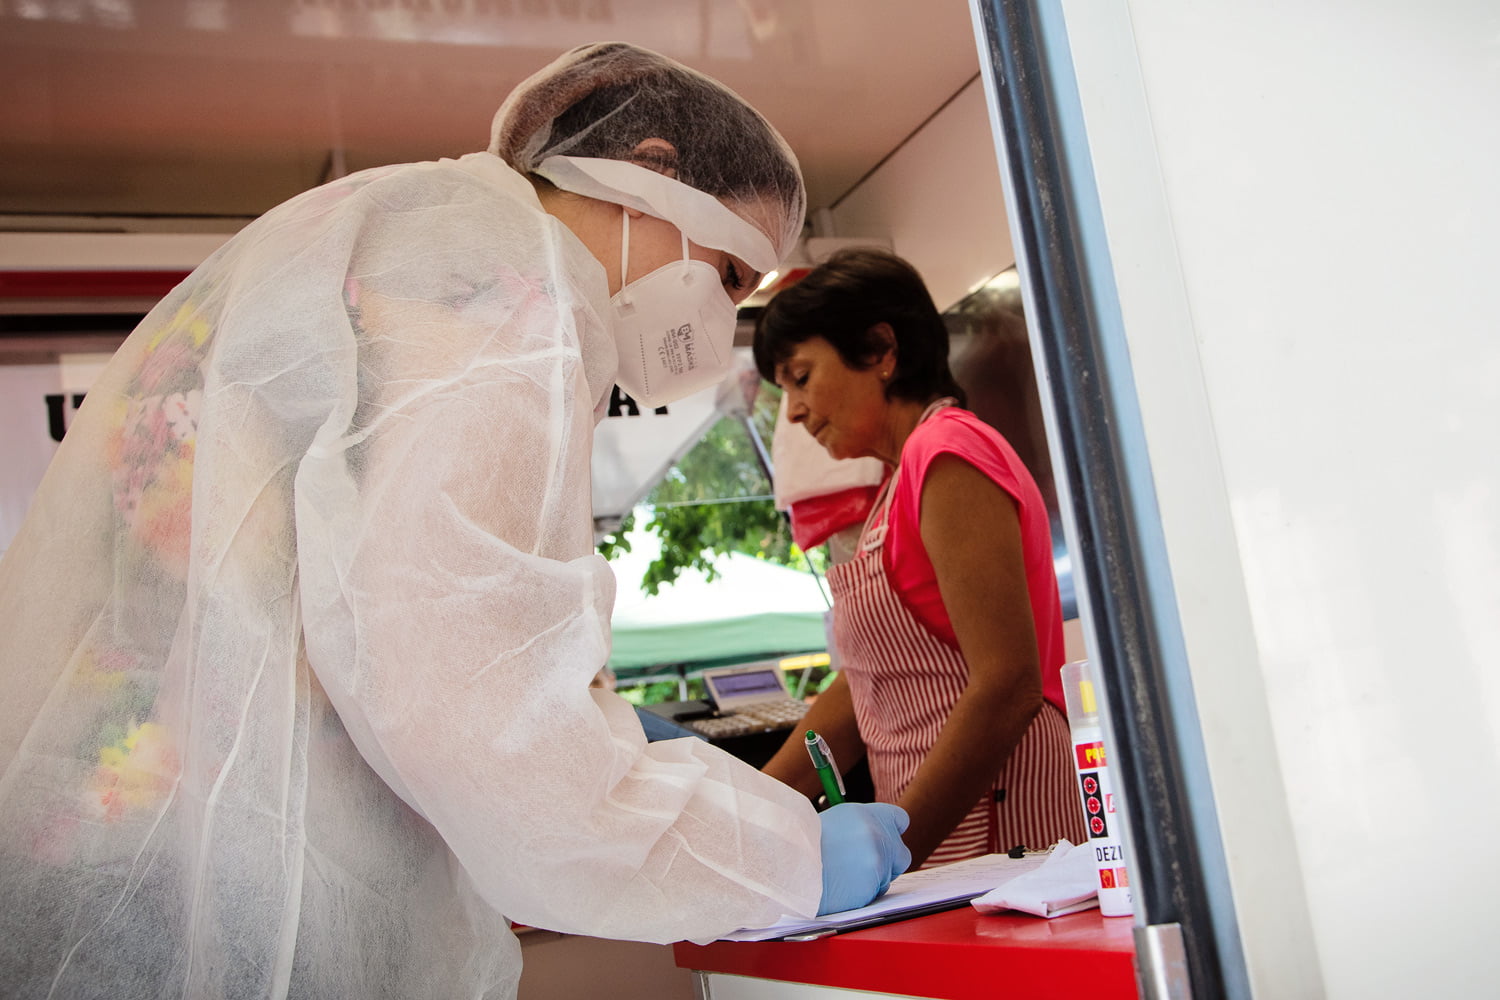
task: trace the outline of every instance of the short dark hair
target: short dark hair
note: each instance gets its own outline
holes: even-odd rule
[[[967,400],[948,367],[949,332],[919,273],[905,259],[877,247],[856,247],[839,250],[795,284],[775,295],[758,317],[753,345],[755,362],[762,377],[774,383],[776,368],[788,359],[798,345],[816,336],[826,339],[849,367],[863,371],[873,366],[887,346],[874,327],[886,322],[894,333],[897,360],[892,379],[886,386],[886,397],[925,402],[943,396],[953,396],[963,405]]]

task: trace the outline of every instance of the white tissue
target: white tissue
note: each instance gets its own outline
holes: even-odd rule
[[[990,914],[1016,910],[1048,918],[1075,912],[1097,906],[1097,867],[1092,851],[1085,846],[1077,848],[1065,839],[1059,841],[1042,865],[971,901],[971,905],[982,913]]]

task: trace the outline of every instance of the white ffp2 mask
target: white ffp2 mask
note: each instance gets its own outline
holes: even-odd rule
[[[642,406],[655,407],[674,402],[721,381],[730,369],[737,311],[713,266],[688,256],[687,236],[683,235],[683,259],[673,261],[622,287],[611,299],[612,325],[619,357],[616,383]],[[629,242],[629,212],[622,210],[624,221],[621,274],[627,273]]]

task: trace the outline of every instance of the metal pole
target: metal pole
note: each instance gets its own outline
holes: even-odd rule
[[[1186,677],[1185,656],[1160,538],[1142,527],[1158,514],[1139,430],[1127,357],[1122,358],[1119,313],[1081,126],[1071,62],[1056,0],[971,0],[983,56],[987,54],[1016,245],[1034,343],[1051,385],[1056,458],[1065,474],[1081,593],[1085,591],[1092,629],[1090,653],[1105,681],[1119,777],[1127,805],[1137,937],[1179,924],[1193,995],[1206,998],[1249,996],[1211,801],[1191,802],[1185,780],[1184,749],[1201,757],[1196,718],[1174,710],[1171,686]],[[1153,983],[1152,970],[1142,968],[1143,984]],[[1137,958],[1148,963],[1155,952],[1145,948]]]

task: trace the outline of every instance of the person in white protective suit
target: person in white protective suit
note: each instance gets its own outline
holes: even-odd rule
[[[666,403],[724,375],[738,300],[791,248],[805,212],[801,175],[785,143],[761,117],[721,85],[651,52],[610,43],[572,51],[518,87],[497,113],[490,150],[451,160],[368,170],[299,195],[247,226],[160,303],[113,358],[72,425],[0,570],[0,992],[9,997],[513,997],[521,958],[507,919],[564,932],[664,942],[866,903],[907,865],[895,806],[847,805],[817,814],[804,797],[698,739],[647,744],[630,705],[589,682],[607,658],[614,577],[592,548],[589,467],[592,434],[615,380],[644,404]]]

